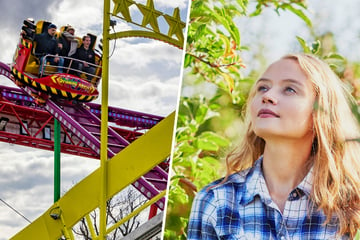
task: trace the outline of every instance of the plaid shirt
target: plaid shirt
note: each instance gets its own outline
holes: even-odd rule
[[[297,239],[301,240],[348,239],[346,236],[341,237],[336,235],[339,226],[337,218],[333,217],[329,223],[324,225],[326,217],[321,209],[319,212],[309,199],[312,186],[312,169],[299,185],[290,193],[285,205],[283,213],[281,213],[277,206],[272,200],[265,182],[262,172],[262,157],[260,157],[252,168],[238,173],[232,174],[225,183],[218,185],[221,180],[217,180],[206,187],[198,193],[194,201],[188,227],[188,240],[200,239],[204,240],[217,239],[229,240],[232,239],[245,239],[250,240],[267,239],[277,239],[281,240],[290,239],[294,240]],[[216,185],[206,192],[207,187]]]

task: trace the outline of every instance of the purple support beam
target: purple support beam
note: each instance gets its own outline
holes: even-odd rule
[[[57,105],[52,101],[48,100],[45,105],[44,108],[57,119],[59,120],[59,122],[69,129],[71,132],[79,138],[97,154],[100,154],[100,141],[96,137],[91,134],[82,126],[76,121],[73,119]],[[111,154],[115,154],[113,153],[111,152]]]

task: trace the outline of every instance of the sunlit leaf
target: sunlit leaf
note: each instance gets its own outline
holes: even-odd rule
[[[219,149],[219,145],[214,142],[208,139],[204,138],[197,138],[195,142],[196,142],[196,144],[197,148],[208,151],[218,151]]]
[[[223,53],[226,54],[230,53],[231,51],[230,41],[229,38],[222,34],[219,34],[219,36],[223,43],[225,47],[223,49]]]
[[[205,156],[203,159],[203,161],[205,161],[212,165],[212,166],[217,165],[219,165],[219,159],[214,158],[209,156]]]
[[[191,55],[187,54],[185,55],[184,64],[184,68],[186,68],[190,66],[193,60],[193,57]]]
[[[227,90],[231,93],[233,91],[234,87],[234,80],[229,74],[225,73],[221,73],[222,77],[223,75],[224,80],[227,85]]]
[[[238,3],[242,10],[244,15],[245,15],[247,11],[247,7],[248,1],[246,0],[237,0]]]
[[[254,17],[260,15],[262,11],[261,5],[259,2],[256,7],[256,10],[250,14],[250,17]]]
[[[193,146],[188,143],[190,142],[185,141],[183,142],[181,142],[177,147],[177,151],[179,151],[185,154],[190,154],[195,152],[198,150]]]
[[[232,22],[229,27],[230,32],[232,39],[237,43],[235,44],[240,45],[241,40],[240,39],[240,32],[237,26]]]
[[[313,54],[317,54],[320,50],[321,46],[321,44],[319,40],[315,41],[313,44],[312,42],[312,47],[311,51]]]
[[[202,37],[205,32],[207,26],[205,25],[207,24],[201,24],[198,28],[197,26],[196,33],[192,36],[194,37],[194,41],[200,40],[198,39]]]
[[[282,8],[285,9],[289,10],[298,16],[306,23],[308,27],[312,27],[312,23],[310,19],[306,16],[302,10],[294,8],[293,5],[289,4],[284,4],[283,3]]]
[[[229,145],[230,143],[231,142],[227,139],[214,132],[210,131],[205,131],[207,132],[202,132],[200,136],[199,137],[207,139],[210,141],[211,141],[222,147],[225,147]]]
[[[343,61],[345,61],[345,58],[341,55],[337,53],[331,53],[329,54],[323,58],[326,59],[337,59]]]
[[[298,36],[296,36],[297,39],[303,49],[304,53],[311,53],[310,47],[309,47],[304,39]]]

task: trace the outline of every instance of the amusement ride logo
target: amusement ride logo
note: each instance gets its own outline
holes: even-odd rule
[[[61,86],[65,88],[69,88],[74,90],[82,92],[93,93],[95,90],[95,88],[92,84],[88,83],[85,82],[78,78],[75,78],[70,75],[62,76],[56,75],[52,75],[54,76],[51,76],[52,81],[57,85]]]

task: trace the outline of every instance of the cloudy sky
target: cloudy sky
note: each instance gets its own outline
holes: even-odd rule
[[[110,60],[109,105],[132,110],[164,116],[175,110],[177,101],[181,67],[182,51],[165,43],[146,39],[126,38],[115,41],[110,42],[110,52],[116,47]],[[34,220],[53,203],[53,156],[50,152],[18,146],[0,143],[0,198],[10,204],[29,219]],[[101,38],[102,29],[103,9],[102,1],[96,0],[55,0],[51,1],[37,0],[21,0],[11,1],[1,0],[0,19],[0,28],[3,34],[0,39],[0,62],[11,63],[18,39],[23,20],[30,17],[36,20],[46,20],[55,23],[58,27],[69,24],[76,28],[76,36],[81,36],[89,32],[97,35]],[[99,166],[99,161],[62,154],[62,193]],[[28,224],[26,221],[0,202],[0,240],[8,239]],[[173,8],[180,7],[182,20],[186,21],[187,7],[187,0],[154,0],[155,8],[169,15],[173,15]],[[134,27],[121,20],[113,18],[117,20],[116,31],[127,30]],[[14,86],[7,78],[0,77],[0,85]],[[139,3],[146,4],[146,0],[135,0]],[[135,15],[137,11],[133,8]]]

